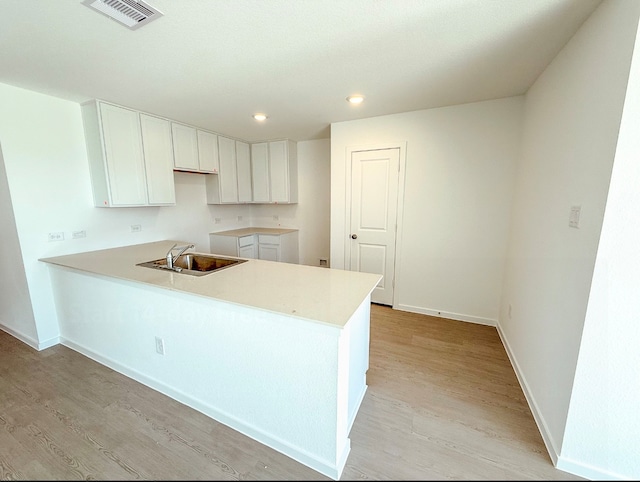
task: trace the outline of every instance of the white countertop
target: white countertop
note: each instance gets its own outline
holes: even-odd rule
[[[381,279],[381,275],[262,260],[250,259],[246,262],[201,276],[195,276],[139,266],[135,264],[162,258],[173,244],[190,244],[183,241],[162,241],[39,259],[47,263],[114,278],[141,283],[172,290],[288,315],[339,327],[343,327],[352,315]]]
[[[242,228],[231,230],[215,232],[211,232],[210,234],[229,236],[237,236],[237,237],[256,234],[271,234],[276,235],[285,234],[298,231],[297,229],[285,228],[278,228],[256,227],[251,227],[247,228]]]

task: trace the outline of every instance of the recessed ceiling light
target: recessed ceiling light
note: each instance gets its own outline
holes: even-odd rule
[[[267,119],[267,115],[262,113],[257,113],[253,115],[253,118],[258,121],[263,121]]]
[[[363,95],[355,94],[353,95],[351,95],[346,99],[349,103],[354,104],[359,104],[363,102],[364,101],[364,97]]]

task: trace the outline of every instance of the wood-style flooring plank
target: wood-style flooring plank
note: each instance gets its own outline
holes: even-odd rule
[[[583,480],[554,468],[495,328],[401,311],[373,304],[371,308],[370,366],[367,375],[368,388],[350,434],[351,451],[341,480]],[[278,452],[194,410],[61,345],[38,352],[0,330],[0,480],[60,480],[83,479],[120,480],[331,480]]]

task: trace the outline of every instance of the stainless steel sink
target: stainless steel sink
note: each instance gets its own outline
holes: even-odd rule
[[[164,258],[136,264],[136,265],[154,269],[165,270],[196,276],[201,276],[245,262],[248,260],[237,258],[190,253],[188,254],[183,254],[173,261],[174,268],[170,268],[167,264],[167,260]]]

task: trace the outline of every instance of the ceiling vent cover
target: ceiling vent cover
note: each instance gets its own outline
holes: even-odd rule
[[[142,1],[130,0],[83,0],[83,4],[94,9],[133,30],[147,24],[163,15],[160,11]]]

